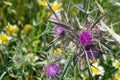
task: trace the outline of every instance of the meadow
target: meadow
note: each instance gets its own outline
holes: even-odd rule
[[[120,80],[120,22],[120,0],[0,0],[0,80]]]

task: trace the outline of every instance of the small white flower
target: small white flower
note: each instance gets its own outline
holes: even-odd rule
[[[54,11],[56,12],[62,10],[62,6],[61,8],[62,4],[63,3],[58,3],[58,1],[55,1],[51,6]]]
[[[7,33],[12,35],[16,36],[19,31],[19,27],[18,29],[17,25],[12,25],[8,23],[8,26],[7,24],[6,29]]]
[[[113,62],[113,66],[120,69],[120,61],[116,60]]]
[[[115,78],[116,80],[120,80],[120,72],[115,74]]]
[[[61,65],[62,64],[66,64],[66,62],[69,61],[63,58],[60,60]]]
[[[120,7],[120,2],[115,2],[115,5]]]
[[[1,33],[0,36],[0,44],[7,44],[12,38],[12,37],[5,35],[7,34]]]
[[[93,75],[92,73],[93,76],[98,75],[104,75],[104,69],[101,65],[100,67],[97,62],[92,64],[94,66],[91,66],[91,68]]]
[[[50,19],[49,19],[50,21],[54,21],[54,22],[60,22],[61,19],[61,14],[60,13],[61,12],[62,8],[61,6],[62,6],[62,3],[58,3],[58,1],[55,1],[53,4],[50,4],[51,5],[51,7],[54,11],[55,12],[56,16],[53,14],[50,16]],[[57,16],[57,17],[56,17]]]

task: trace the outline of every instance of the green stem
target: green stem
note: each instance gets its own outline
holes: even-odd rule
[[[71,0],[68,0],[68,4],[67,11],[67,17],[69,14],[70,6]]]
[[[85,59],[87,63],[88,67],[88,71],[90,80],[93,80],[92,76],[92,72],[90,64],[87,53],[85,52],[87,51],[84,51],[85,55]]]
[[[78,80],[77,76],[78,74],[78,64],[77,64],[74,69],[74,80]]]
[[[65,80],[63,79],[66,72],[73,59],[74,55],[72,55],[67,65],[66,66],[62,75],[61,80]]]
[[[84,1],[85,9],[85,25],[87,23],[87,19],[90,6],[90,0],[86,0]]]
[[[2,80],[2,79],[7,72],[6,71],[4,72],[3,73],[0,77],[0,80]]]
[[[2,57],[2,53],[0,53],[0,59],[3,67],[5,67],[4,61]]]
[[[41,31],[42,31],[43,27],[42,22],[43,24],[43,19],[45,16],[46,9],[45,7],[42,9],[42,13],[40,18],[40,22],[41,26],[40,24],[39,29],[37,33],[37,40],[39,40]],[[35,52],[36,52],[36,51],[38,48],[38,43],[37,43],[34,49]],[[39,14],[39,16],[40,16],[40,15]],[[35,53],[35,54],[36,54],[37,53]]]

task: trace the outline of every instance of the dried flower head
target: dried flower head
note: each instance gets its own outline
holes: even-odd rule
[[[93,37],[91,32],[89,31],[83,31],[79,36],[78,40],[79,40],[82,45],[87,45],[91,43],[92,43]]]
[[[27,23],[24,27],[24,31],[27,33],[32,29],[32,25],[28,24]]]
[[[51,77],[55,77],[59,74],[60,68],[57,64],[54,63],[49,65],[48,66],[46,70],[46,76]]]
[[[60,35],[64,33],[64,31],[63,27],[59,26],[56,26],[54,29],[55,33],[57,34],[55,35]]]

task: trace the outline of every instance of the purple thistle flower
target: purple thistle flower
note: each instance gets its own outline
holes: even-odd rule
[[[64,33],[64,31],[63,27],[59,26],[57,26],[54,28],[54,32],[58,35],[60,35]]]
[[[46,72],[46,76],[51,77],[55,77],[59,74],[60,68],[57,64],[53,63],[54,64],[51,64],[47,67]]]
[[[91,32],[89,31],[83,31],[79,36],[78,40],[79,40],[82,45],[87,45],[91,43],[92,43],[93,37]]]
[[[14,63],[15,62],[19,62],[21,59],[21,55],[14,55],[13,58]]]
[[[99,56],[99,50],[93,46],[91,45],[87,45],[89,46],[85,46],[85,49],[87,53],[89,59],[93,60],[94,59],[99,58],[100,54]]]
[[[16,56],[15,57],[15,61],[17,61],[17,63],[20,59],[20,57]]]

